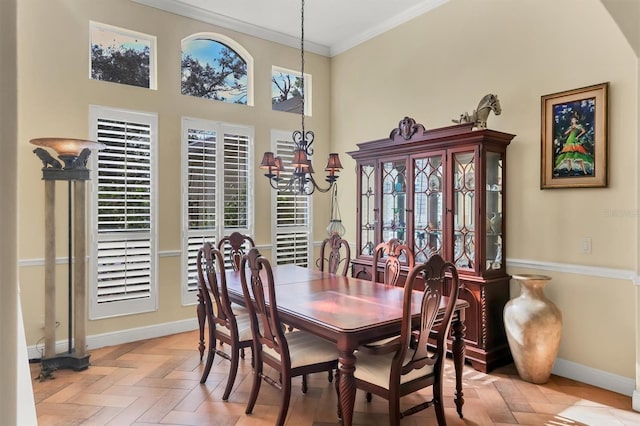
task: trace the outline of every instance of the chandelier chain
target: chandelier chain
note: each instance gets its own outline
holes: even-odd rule
[[[304,7],[305,1],[301,0],[301,63],[301,118],[302,134],[304,139],[305,133],[305,84],[304,67],[305,63],[304,54]]]

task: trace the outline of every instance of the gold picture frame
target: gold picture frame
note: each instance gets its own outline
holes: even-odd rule
[[[608,176],[607,154],[608,150],[608,82],[572,90],[541,96],[541,189],[593,187],[606,187]]]

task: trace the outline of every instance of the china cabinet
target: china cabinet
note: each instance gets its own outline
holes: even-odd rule
[[[356,251],[352,264],[352,276],[370,278],[373,248],[380,242],[396,237],[414,250],[416,263],[424,262],[435,252],[454,263],[458,269],[462,286],[460,297],[469,302],[465,320],[466,359],[478,370],[486,372],[511,360],[502,317],[503,307],[509,299],[509,276],[505,269],[505,228],[506,150],[514,135],[488,129],[475,129],[468,123],[428,130],[411,118],[405,117],[387,138],[357,144],[358,149],[348,153],[357,162],[357,210]],[[383,273],[379,265],[376,273]]]

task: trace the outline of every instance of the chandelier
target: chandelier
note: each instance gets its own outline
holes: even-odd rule
[[[327,174],[325,181],[329,183],[327,187],[321,187],[312,176],[314,172],[310,158],[313,154],[312,146],[314,139],[313,131],[305,130],[305,94],[304,87],[305,83],[304,70],[304,0],[301,0],[301,80],[300,89],[301,107],[300,111],[301,117],[301,130],[293,131],[292,138],[294,143],[293,156],[291,163],[293,169],[291,177],[287,179],[280,176],[285,170],[281,156],[275,156],[273,152],[265,152],[259,168],[268,170],[265,176],[269,179],[270,185],[280,193],[310,195],[316,190],[320,192],[328,192],[338,178],[337,174],[342,167],[338,153],[330,153],[327,164],[324,170]]]

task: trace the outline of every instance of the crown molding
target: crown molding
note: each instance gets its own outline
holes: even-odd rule
[[[397,15],[391,17],[378,25],[371,27],[367,30],[350,38],[338,42],[330,46],[329,56],[333,57],[371,39],[411,20],[436,8],[450,0],[425,0],[408,9]]]
[[[249,35],[291,47],[300,49],[300,38],[291,36],[279,32],[270,30],[242,21],[197,7],[185,4],[177,0],[130,0],[136,3],[155,8],[203,22]],[[314,53],[325,56],[329,56],[330,50],[328,46],[323,45],[305,40],[305,51]]]
[[[271,30],[233,18],[190,5],[184,3],[179,0],[130,0],[136,3],[162,10],[196,20],[246,34],[291,47],[299,48],[301,39]],[[329,57],[333,57],[419,16],[432,10],[450,0],[425,0],[377,25],[371,27],[365,31],[354,36],[340,41],[330,46],[320,44],[305,40],[305,50],[310,52]]]

